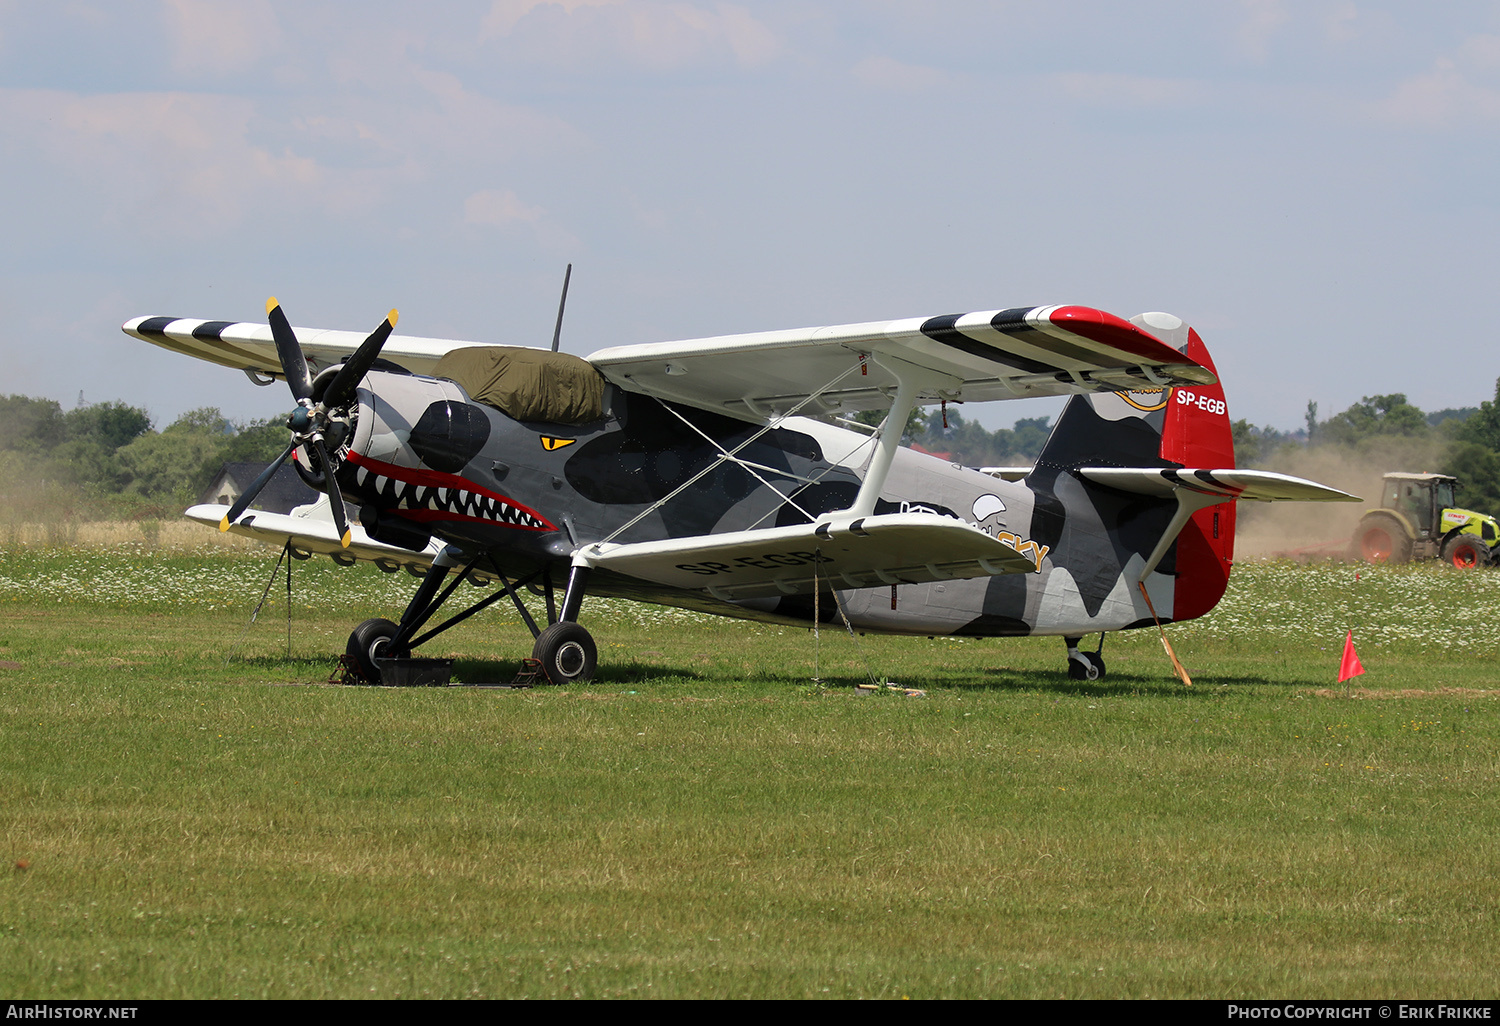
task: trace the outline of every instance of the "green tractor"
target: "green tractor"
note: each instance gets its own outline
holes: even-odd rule
[[[1457,568],[1481,567],[1495,559],[1495,547],[1500,541],[1500,526],[1493,517],[1453,506],[1458,480],[1445,474],[1385,473],[1382,494],[1383,507],[1363,514],[1351,544],[1351,557],[1368,562],[1395,563],[1438,557]]]

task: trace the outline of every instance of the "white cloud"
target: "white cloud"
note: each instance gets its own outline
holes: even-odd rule
[[[593,68],[613,62],[659,71],[671,71],[728,57],[734,65],[744,68],[760,67],[778,57],[784,48],[776,34],[742,5],[720,2],[711,4],[654,0],[556,0],[547,3],[530,0],[496,0],[482,22],[481,40],[518,43],[527,59],[576,68]]]
[[[1267,56],[1272,38],[1289,17],[1281,0],[1239,0],[1247,15],[1236,32],[1237,42],[1242,52],[1256,60],[1264,60]]]
[[[413,177],[409,164],[392,162],[383,167],[333,169],[294,149],[288,141],[300,137],[297,125],[272,126],[276,144],[255,142],[259,118],[252,100],[212,94],[153,92],[87,95],[48,90],[4,90],[0,92],[0,116],[8,126],[8,135],[52,167],[63,180],[74,178],[88,182],[85,194],[111,223],[136,231],[176,235],[192,240],[241,225],[254,213],[268,209],[308,209],[337,215],[362,212],[388,192],[392,184]]]
[[[222,74],[246,70],[256,64],[261,58],[277,51],[282,46],[282,34],[275,14],[267,0],[164,0],[164,14],[174,42],[173,65],[178,71],[193,72],[204,71]]]
[[[513,190],[486,189],[473,193],[464,201],[464,223],[505,228],[518,224],[536,225],[546,213],[542,208],[523,203]]]
[[[1354,0],[1342,0],[1325,11],[1323,17],[1324,36],[1331,41],[1341,43],[1354,40],[1357,35],[1356,23],[1359,13]]]
[[[1500,35],[1479,35],[1468,38],[1453,56],[1440,57],[1428,72],[1402,80],[1386,99],[1375,106],[1380,118],[1402,125],[1438,129],[1468,124],[1500,121],[1500,42]]]
[[[481,22],[481,40],[509,34],[526,15],[536,8],[552,6],[560,7],[569,15],[579,8],[608,6],[624,2],[622,0],[494,0],[489,11]]]
[[[582,241],[555,222],[544,208],[526,203],[511,189],[484,189],[469,195],[464,202],[463,223],[475,226],[497,228],[502,230],[529,229],[542,246],[554,252],[576,256],[586,249]]]

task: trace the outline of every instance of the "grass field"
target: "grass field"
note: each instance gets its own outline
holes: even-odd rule
[[[629,604],[586,603],[604,664],[594,684],[565,690],[377,689],[326,687],[333,657],[360,618],[400,613],[414,581],[317,561],[296,564],[291,659],[287,659],[284,584],[245,632],[275,554],[211,549],[181,551],[128,541],[84,550],[11,545],[0,564],[0,990],[12,997],[936,997],[1495,997],[1497,918],[1497,606],[1500,572],[1461,574],[1430,566],[1356,571],[1350,566],[1243,565],[1214,615],[1168,631],[1195,684],[1177,683],[1153,633],[1110,637],[1105,682],[1068,681],[1059,640],[983,641],[861,638],[739,623]],[[530,645],[521,626],[497,607],[437,641],[466,681],[508,678]],[[1352,623],[1368,673],[1347,690],[1334,682],[1345,630]],[[867,671],[928,693],[855,695]]]

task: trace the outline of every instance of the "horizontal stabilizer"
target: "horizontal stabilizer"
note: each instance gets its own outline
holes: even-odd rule
[[[1301,478],[1265,471],[1230,469],[1184,469],[1084,467],[1078,473],[1093,482],[1123,491],[1168,498],[1179,488],[1206,496],[1222,496],[1223,500],[1243,499],[1261,501],[1364,501],[1358,496]]]
[[[628,544],[603,543],[584,547],[576,557],[591,566],[672,587],[705,590],[719,599],[730,600],[810,593],[815,590],[859,588],[1038,571],[1048,548],[1007,533],[997,538],[957,519],[928,513],[897,513],[847,520]]]

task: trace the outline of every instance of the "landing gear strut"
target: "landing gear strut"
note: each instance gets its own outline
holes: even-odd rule
[[[1092,653],[1079,651],[1078,646],[1082,642],[1082,637],[1069,637],[1064,639],[1067,646],[1068,670],[1070,679],[1091,681],[1102,679],[1106,676],[1106,667],[1101,655],[1105,632],[1100,633],[1099,649]]]
[[[587,567],[573,566],[559,611],[547,567],[512,583],[486,553],[467,560],[445,590],[443,583],[464,558],[460,551],[450,545],[438,554],[398,624],[384,619],[370,619],[359,625],[349,637],[347,655],[364,679],[379,684],[381,677],[379,660],[408,657],[411,651],[437,635],[505,597],[509,597],[536,640],[532,655],[540,662],[548,680],[554,684],[578,683],[591,679],[597,667],[597,648],[589,632],[576,622],[584,596],[588,574]],[[418,633],[482,559],[489,562],[488,570],[502,583],[498,590],[424,633]],[[520,597],[521,590],[539,586],[545,598],[549,626],[540,628]]]
[[[537,632],[532,624],[535,640],[532,657],[540,662],[547,677],[554,684],[568,684],[586,681],[592,678],[597,666],[597,648],[589,632],[576,622],[581,606],[588,575],[587,567],[573,566],[571,570],[560,613],[545,630]],[[549,613],[553,608],[550,580],[546,584]]]

